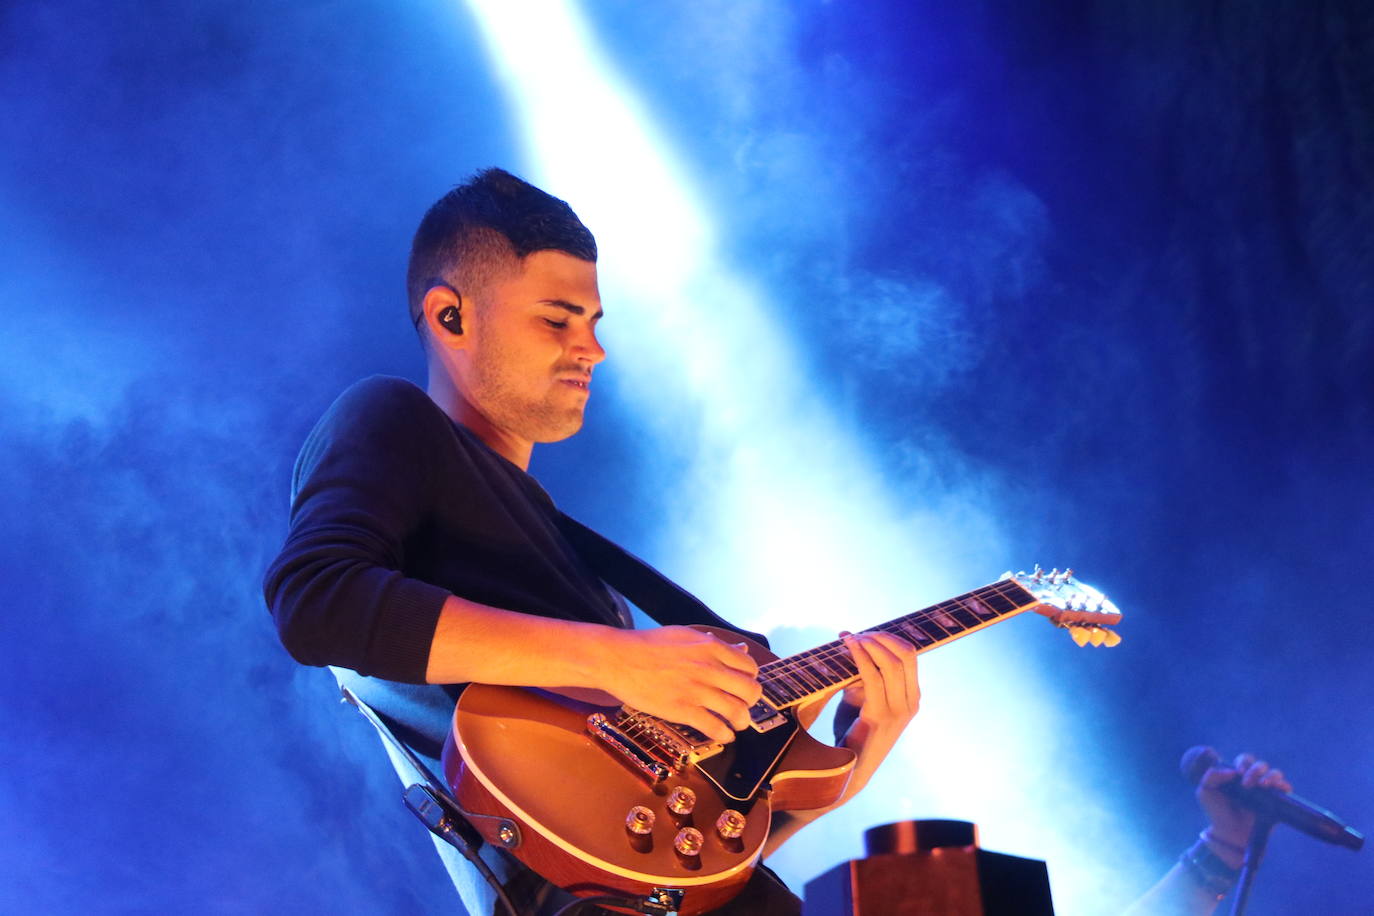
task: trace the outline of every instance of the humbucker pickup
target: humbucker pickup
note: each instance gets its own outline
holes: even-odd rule
[[[759,732],[766,732],[785,723],[787,718],[767,701],[762,699],[749,709],[752,727]]]

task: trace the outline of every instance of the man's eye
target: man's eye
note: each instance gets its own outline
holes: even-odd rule
[[[560,321],[547,318],[543,318],[544,322],[551,327],[558,329],[565,329],[569,326],[566,321]]]

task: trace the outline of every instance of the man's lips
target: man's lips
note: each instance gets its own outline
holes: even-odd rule
[[[589,392],[590,384],[590,376],[561,377],[558,381],[564,384],[572,386],[580,390]]]

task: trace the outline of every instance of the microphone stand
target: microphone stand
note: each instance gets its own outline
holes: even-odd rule
[[[1241,916],[1246,906],[1255,874],[1264,855],[1270,834],[1275,823],[1272,819],[1256,818],[1247,843],[1242,867],[1231,910],[1231,916]]]

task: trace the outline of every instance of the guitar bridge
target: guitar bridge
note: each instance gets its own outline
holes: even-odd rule
[[[667,779],[671,771],[669,767],[657,759],[623,731],[610,721],[606,715],[598,712],[589,716],[587,720],[587,730],[593,737],[597,738],[614,750],[634,769],[649,780],[651,784],[657,784]]]

